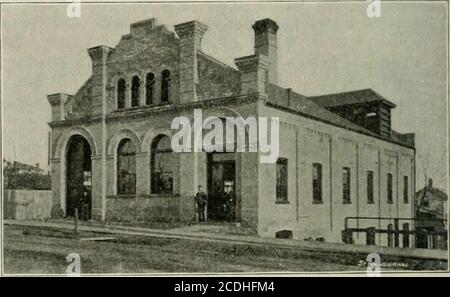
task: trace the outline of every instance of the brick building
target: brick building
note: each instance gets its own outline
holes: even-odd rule
[[[279,230],[291,230],[294,238],[324,237],[326,241],[340,242],[345,217],[413,217],[415,151],[413,134],[399,134],[391,128],[391,110],[395,105],[370,89],[315,97],[308,97],[277,85],[277,43],[278,25],[271,19],[257,20],[253,26],[255,37],[255,54],[235,59],[236,68],[226,65],[202,51],[201,42],[208,26],[196,21],[176,25],[174,33],[150,19],[131,24],[129,34],[123,35],[117,46],[112,48],[103,45],[88,49],[92,62],[92,75],[74,96],[60,93],[47,96],[52,108],[51,163],[54,204],[70,216],[78,205],[83,192],[88,192],[93,220],[192,220],[195,216],[194,195],[199,184],[204,185],[209,195],[208,218],[218,220],[235,220],[254,229],[259,235],[273,237]],[[170,144],[172,118],[182,115],[193,120],[193,110],[201,108],[204,116],[235,117],[280,117],[280,156],[277,162],[270,164],[259,162],[260,152],[220,153],[173,153]],[[233,196],[234,205],[226,216],[218,203],[224,191]],[[356,224],[383,228],[390,222],[358,220]],[[376,243],[385,244],[381,235]]]

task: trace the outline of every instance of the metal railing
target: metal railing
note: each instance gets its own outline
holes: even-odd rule
[[[385,235],[388,246],[396,247],[400,247],[400,235],[403,240],[402,247],[430,248],[433,249],[447,249],[448,243],[448,234],[446,220],[442,219],[428,219],[406,218],[374,217],[346,217],[344,221],[344,229],[342,232],[342,239],[344,243],[350,244],[354,243],[354,234],[365,233],[367,245],[376,245],[376,238]],[[412,224],[408,225],[408,229],[400,229],[400,222],[407,222]],[[370,227],[360,227],[361,222],[373,221]],[[381,228],[382,222],[393,222],[385,229]],[[428,225],[434,223],[439,226],[441,230],[436,230]],[[349,227],[351,220],[356,221],[356,227]],[[411,237],[413,240],[413,244],[410,244]]]

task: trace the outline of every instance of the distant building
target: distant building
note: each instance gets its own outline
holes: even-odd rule
[[[440,248],[445,249],[447,242],[445,235],[437,235],[440,233],[446,233],[448,227],[447,223],[448,215],[447,209],[448,195],[440,189],[433,187],[432,179],[429,179],[427,186],[417,192],[415,196],[415,209],[417,221],[416,223],[417,239],[417,247],[422,248]]]
[[[129,33],[122,36],[115,48],[102,45],[88,49],[92,64],[92,74],[74,95],[56,93],[47,97],[52,107],[51,134],[51,159],[53,200],[69,217],[79,205],[84,191],[90,191],[92,218],[99,220],[192,220],[195,216],[194,196],[199,184],[208,190],[208,220],[233,220],[251,228],[259,235],[273,237],[279,232],[291,234],[296,239],[317,238],[341,243],[346,217],[356,217],[351,223],[360,228],[388,229],[395,218],[414,217],[414,197],[415,153],[414,134],[399,134],[391,127],[391,111],[396,105],[370,89],[321,96],[309,97],[279,86],[278,80],[277,23],[269,18],[254,22],[254,54],[235,59],[236,67],[227,65],[202,51],[200,42],[209,27],[196,21],[176,25],[174,33],[150,19],[131,24]],[[276,162],[269,164],[259,162],[261,152],[192,152],[174,153],[171,148],[171,120],[181,115],[193,121],[193,109],[202,109],[203,117],[278,117],[280,121],[280,156]],[[388,245],[386,234],[378,234],[372,244]],[[232,207],[223,207],[223,196],[233,196]],[[355,243],[366,243],[365,236],[355,237]],[[402,227],[411,230],[408,224]],[[410,245],[408,236],[405,245]]]
[[[5,189],[25,189],[48,190],[51,188],[51,180],[50,173],[41,168],[38,163],[31,165],[15,161],[9,161],[3,158],[3,181]]]

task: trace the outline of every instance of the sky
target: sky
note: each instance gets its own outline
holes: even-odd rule
[[[130,4],[94,4],[82,5],[80,18],[69,18],[66,13],[67,5],[8,4],[2,6],[2,104],[3,150],[4,158],[32,164],[38,163],[48,169],[48,137],[50,117],[50,108],[46,95],[59,92],[74,94],[90,75],[91,62],[86,49],[102,44],[115,47],[122,35],[128,33],[130,23],[154,17],[173,32],[173,25],[195,19],[210,26],[202,42],[202,50],[233,67],[235,58],[253,54],[253,31],[251,27],[255,20],[268,17],[274,19],[280,27],[278,34],[279,85],[308,96],[371,88],[397,105],[392,114],[393,128],[402,133],[416,132],[417,164],[417,190],[424,185],[425,176],[433,178],[435,186],[447,190],[447,90],[448,7],[446,2],[381,2],[381,17],[369,18],[366,13],[367,3],[288,3]]]

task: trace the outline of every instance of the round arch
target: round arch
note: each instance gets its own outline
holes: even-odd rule
[[[90,131],[86,128],[79,126],[81,127],[75,127],[68,132],[61,135],[56,142],[56,146],[53,152],[53,159],[60,159],[59,168],[60,173],[59,180],[59,190],[60,204],[61,208],[66,215],[66,206],[67,201],[66,194],[66,183],[67,161],[68,145],[73,136],[81,136],[86,140],[89,145],[91,153],[91,157],[98,154],[98,148],[96,143]]]
[[[107,144],[107,154],[110,155],[115,155],[117,151],[118,146],[121,140],[125,138],[129,138],[134,144],[136,149],[136,153],[140,153],[141,151],[141,142],[137,134],[134,132],[128,129],[123,129],[110,138]]]
[[[162,128],[155,128],[157,129],[152,129],[148,131],[142,136],[141,147],[141,152],[150,152],[150,147],[156,137],[160,135],[165,135],[169,137],[171,139],[173,133],[170,129]]]
[[[99,153],[97,145],[90,131],[86,128],[79,126],[80,127],[75,127],[68,132],[61,135],[56,142],[56,146],[51,157],[56,159],[63,158],[66,152],[68,142],[72,136],[77,135],[81,135],[86,139],[89,144],[92,154],[92,155],[96,155]]]

